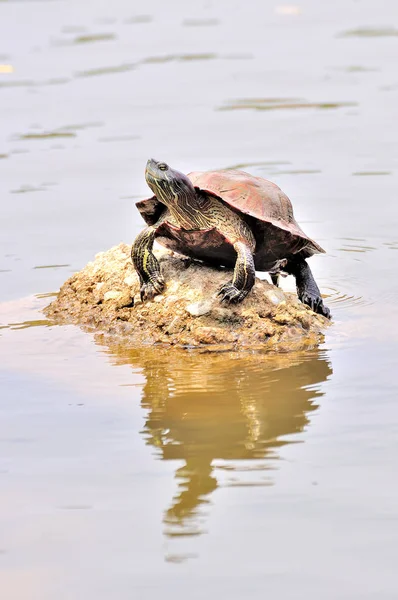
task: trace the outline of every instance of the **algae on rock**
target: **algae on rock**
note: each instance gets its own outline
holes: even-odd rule
[[[101,331],[112,336],[122,336],[132,346],[152,345],[156,344],[185,347],[206,347],[210,349],[241,348],[261,348],[277,351],[297,350],[317,345],[322,340],[322,331],[328,323],[327,319],[313,312],[299,301],[294,294],[286,293],[265,281],[256,279],[254,288],[243,302],[237,305],[221,305],[217,293],[220,287],[231,279],[232,272],[226,269],[210,267],[159,247],[155,250],[166,284],[165,291],[150,302],[142,303],[140,299],[139,282],[130,258],[130,246],[121,244],[97,255],[94,261],[68,279],[61,288],[57,297],[44,311],[47,317],[58,323],[75,323],[95,331]]]

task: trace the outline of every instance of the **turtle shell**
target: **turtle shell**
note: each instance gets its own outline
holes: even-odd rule
[[[187,174],[194,186],[218,196],[231,207],[260,221],[271,224],[309,242],[314,246],[314,252],[326,252],[305,234],[294,218],[293,209],[290,199],[275,183],[260,177],[256,177],[239,170],[219,170],[221,171],[193,172]]]
[[[319,245],[305,234],[294,218],[292,205],[286,194],[275,184],[263,178],[253,176],[241,170],[220,170],[204,172],[192,172],[187,175],[196,188],[219,198],[228,206],[245,217],[251,226],[256,239],[255,264],[257,270],[270,271],[277,265],[279,260],[299,254],[305,259],[316,253],[325,252]],[[212,230],[205,232],[184,232],[165,223],[159,226],[157,237],[159,242],[173,250],[214,262],[219,262],[228,266],[234,264],[236,256],[232,247],[228,247],[228,240],[221,239],[218,231]],[[151,225],[156,223],[164,209],[163,205],[154,197],[137,203],[137,207],[147,223]]]

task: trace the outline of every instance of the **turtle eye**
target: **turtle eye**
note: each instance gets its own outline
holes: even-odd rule
[[[159,163],[158,166],[159,169],[163,171],[166,171],[168,169],[168,165],[165,163]]]

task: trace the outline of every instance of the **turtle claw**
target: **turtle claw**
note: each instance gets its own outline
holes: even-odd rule
[[[155,296],[161,294],[164,289],[165,285],[164,279],[160,276],[155,276],[157,277],[153,277],[148,281],[142,283],[140,290],[141,301],[143,302],[152,300]]]
[[[314,296],[306,292],[300,296],[301,302],[307,305],[316,313],[320,314],[326,318],[331,319],[330,309],[324,305],[321,296]]]
[[[220,302],[230,304],[236,304],[244,300],[248,293],[248,290],[240,290],[234,286],[232,282],[223,285],[217,294],[217,296],[221,296]]]

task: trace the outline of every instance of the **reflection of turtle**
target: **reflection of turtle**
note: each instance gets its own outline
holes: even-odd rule
[[[234,266],[233,280],[222,287],[219,293],[223,301],[235,303],[242,301],[253,287],[255,279],[255,269],[270,272],[274,283],[277,283],[277,273],[282,270],[295,276],[299,299],[321,315],[329,317],[331,312],[323,304],[319,289],[305,259],[324,250],[304,233],[295,220],[290,200],[276,185],[266,180],[237,170],[191,173],[187,176],[170,168],[167,164],[150,159],[146,168],[146,180],[155,196],[136,204],[148,226],[137,237],[132,248],[132,259],[140,278],[142,300],[151,299],[163,290],[165,284],[152,249],[155,236],[161,244],[172,250],[208,262],[229,267]]]
[[[178,490],[164,517],[167,531],[200,531],[199,517],[220,480],[232,477],[245,480],[241,472],[254,469],[248,476],[257,483],[273,484],[270,470],[277,467],[281,449],[284,445],[297,442],[297,435],[308,427],[311,413],[318,408],[318,402],[323,393],[321,385],[333,372],[326,356],[317,350],[301,354],[268,356],[266,361],[263,354],[215,353],[188,353],[177,350],[171,351],[162,348],[128,349],[121,344],[109,347],[119,364],[131,364],[136,372],[138,368],[145,379],[141,401],[145,414],[145,423],[141,433],[149,446],[155,448],[156,457],[164,461],[176,461]]]

